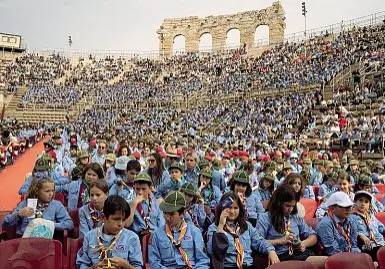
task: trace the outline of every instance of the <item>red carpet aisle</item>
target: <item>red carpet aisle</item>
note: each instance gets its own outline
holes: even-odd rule
[[[25,174],[32,172],[37,155],[41,154],[44,148],[43,143],[49,138],[45,138],[33,147],[29,149],[23,154],[19,156],[13,165],[10,165],[4,168],[0,174],[0,211],[10,211],[14,209],[17,204],[20,200],[20,196],[18,193],[18,191],[25,179]]]

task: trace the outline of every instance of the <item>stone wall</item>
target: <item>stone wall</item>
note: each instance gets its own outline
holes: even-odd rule
[[[260,10],[249,11],[228,15],[210,16],[202,18],[195,16],[181,18],[165,19],[163,23],[160,27],[157,32],[159,40],[159,49],[161,53],[166,56],[172,55],[174,38],[180,35],[185,36],[185,48],[186,52],[191,52],[198,51],[201,36],[206,33],[210,33],[212,37],[212,51],[221,50],[226,49],[226,39],[228,31],[232,29],[238,29],[240,32],[240,41],[241,45],[245,44],[247,48],[254,48],[254,36],[256,28],[261,25],[265,25],[269,26],[269,43],[274,44],[283,41],[284,37],[284,31],[286,26],[285,19],[285,13],[283,8],[279,2],[274,2],[270,7]]]

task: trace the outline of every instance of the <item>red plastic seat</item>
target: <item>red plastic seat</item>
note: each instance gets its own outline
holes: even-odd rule
[[[285,261],[275,264],[271,265],[266,269],[283,269],[281,268],[288,269],[318,269],[319,267],[309,262],[303,261]]]
[[[385,225],[385,212],[379,212],[375,214],[375,216],[379,221]]]
[[[254,256],[253,259],[253,265],[255,269],[263,269],[267,268],[268,264],[268,259],[266,257]]]
[[[385,248],[384,246],[380,248],[377,252],[377,258],[380,268],[381,269],[385,269]]]
[[[300,201],[300,202],[304,207],[306,212],[305,215],[304,219],[307,220],[309,220],[315,217],[315,213],[317,209],[318,205],[316,201],[312,199],[302,198]]]
[[[148,249],[149,241],[151,237],[151,234],[147,234],[143,236],[141,240],[142,255],[143,259],[143,263],[145,266],[145,268],[150,268],[148,254]]]
[[[79,236],[79,230],[80,222],[79,218],[78,209],[75,209],[68,213],[73,221],[74,227],[73,232],[72,230],[69,234],[70,238],[75,238],[76,240]]]
[[[312,186],[314,194],[316,198],[318,197],[319,189],[321,187],[317,186]]]
[[[325,265],[325,269],[349,269],[356,268],[375,269],[375,267],[373,261],[369,255],[364,253],[360,253],[344,252],[345,253],[340,253],[333,255],[326,259]]]
[[[62,262],[62,245],[59,241],[41,238],[21,238],[0,242],[0,268],[25,269],[44,269],[48,268],[57,269],[61,269],[63,265]]]
[[[374,195],[374,196],[380,204],[381,203],[382,203],[383,198],[385,195],[385,194],[381,193],[379,194]]]
[[[375,185],[378,190],[380,194],[385,194],[385,184],[375,184]]]
[[[69,269],[76,269],[76,259],[78,251],[82,248],[83,244],[83,238],[81,237],[82,238],[75,239],[71,241],[70,245],[69,262]]]
[[[54,199],[62,203],[64,207],[67,207],[67,200],[63,193],[55,193]]]

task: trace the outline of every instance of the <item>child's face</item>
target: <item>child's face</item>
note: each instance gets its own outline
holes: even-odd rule
[[[368,184],[367,185],[363,185],[362,188],[363,191],[366,191],[370,193],[372,192],[372,185]]]
[[[300,178],[296,178],[292,184],[291,185],[294,189],[296,193],[300,192],[302,184],[301,180]]]
[[[330,177],[327,181],[327,184],[330,186],[334,186],[336,184],[336,180],[331,178]]]
[[[55,192],[54,187],[54,183],[52,182],[44,182],[41,187],[37,192],[37,197],[40,202],[47,203],[51,201],[54,196]]]
[[[71,148],[70,151],[71,155],[74,156],[77,154],[77,149],[75,148]]]
[[[356,201],[357,209],[362,212],[367,212],[369,210],[370,206],[370,201],[367,197],[363,196],[361,197],[357,200]]]
[[[117,235],[124,227],[125,220],[127,219],[122,212],[118,211],[116,211],[112,216],[111,214],[107,220],[105,216],[103,213],[101,219],[103,220],[104,224],[104,232],[109,235]]]
[[[134,169],[133,169],[126,171],[127,181],[127,182],[131,182],[130,183],[134,181],[137,176],[140,172],[141,171],[137,171]]]
[[[191,204],[194,198],[195,197],[186,193],[184,193],[186,200],[187,204]]]
[[[187,167],[191,169],[195,167],[196,166],[196,162],[194,158],[190,156],[189,156],[185,159],[185,163]]]
[[[349,217],[350,216],[352,207],[341,207],[337,205],[331,207],[332,211],[333,214],[337,217],[341,219],[345,219]]]
[[[232,205],[228,208],[224,210],[228,210],[229,214],[228,218],[226,218],[230,221],[236,221],[237,217],[238,219],[239,213],[239,206],[237,202],[235,200]]]
[[[269,180],[265,179],[264,178],[262,184],[264,189],[265,189],[269,188],[272,184],[273,183]]]
[[[81,164],[84,165],[88,164],[89,160],[89,158],[87,157],[83,158],[81,158],[80,161]]]
[[[204,183],[205,181],[205,186],[207,186],[210,182],[211,180],[212,179],[203,175],[201,175],[200,178],[201,185],[203,181]]]
[[[147,199],[149,195],[150,189],[149,185],[147,183],[143,183],[137,182],[136,184],[135,182],[134,189],[137,196],[141,196]]]
[[[171,169],[170,174],[171,172],[171,176],[173,180],[177,180],[181,179],[182,175],[181,171],[178,169]]]
[[[247,189],[247,185],[246,184],[238,183],[239,182],[235,183],[234,188],[234,192],[236,193],[240,193],[244,195],[245,194]]]
[[[164,218],[168,226],[169,225],[171,227],[178,227],[180,226],[182,221],[184,217],[184,213],[182,214],[177,213],[179,212],[174,212],[170,213],[163,213]]]
[[[128,155],[128,151],[127,148],[122,148],[121,152],[121,156],[127,156]]]
[[[350,185],[349,181],[344,179],[342,181],[341,178],[338,182],[338,187],[340,191],[347,193],[349,193],[350,189]]]
[[[95,182],[99,179],[97,174],[91,169],[88,169],[85,175],[85,179],[88,184],[90,184]]]
[[[92,187],[90,190],[90,195],[91,203],[97,208],[103,208],[104,203],[108,196],[108,194],[106,194],[101,190],[96,187]]]
[[[284,203],[282,206],[282,209],[284,216],[289,216],[293,210],[296,205],[296,201],[294,199],[293,201],[285,202]]]

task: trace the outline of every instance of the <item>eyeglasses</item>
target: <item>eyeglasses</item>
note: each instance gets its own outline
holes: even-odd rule
[[[154,163],[155,161],[155,159],[149,159],[148,162],[150,163]]]
[[[105,149],[104,145],[102,148],[102,146],[98,148],[103,149]]]

